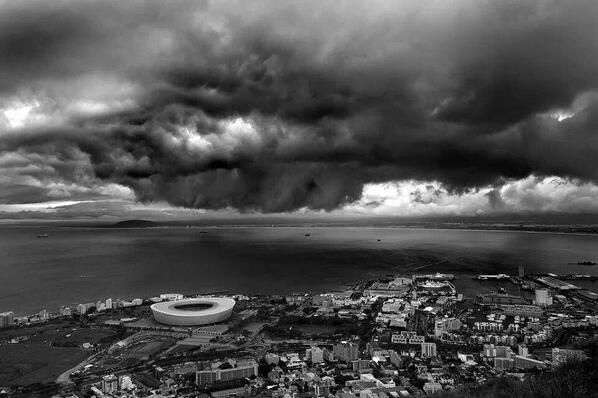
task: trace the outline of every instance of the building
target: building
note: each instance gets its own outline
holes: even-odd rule
[[[112,394],[117,392],[119,386],[118,379],[115,375],[111,374],[103,376],[101,384],[101,389],[104,394]]]
[[[518,355],[522,357],[528,357],[529,355],[528,347],[526,345],[520,344],[518,347]]]
[[[561,365],[569,361],[582,360],[586,359],[586,355],[583,350],[572,349],[552,348],[552,365],[557,366]]]
[[[535,292],[535,304],[543,307],[552,305],[553,304],[553,300],[549,293],[549,289],[536,289]]]
[[[484,294],[479,296],[481,303],[486,305],[505,304],[527,304],[527,301],[523,297],[508,294],[494,293]]]
[[[429,343],[422,343],[421,346],[421,356],[424,357],[436,357],[437,353],[437,350],[436,345],[437,344],[428,342]]]
[[[435,326],[434,333],[435,337],[440,338],[443,334],[458,330],[460,329],[462,325],[461,321],[457,318],[443,318],[435,320]]]
[[[371,373],[372,369],[371,362],[370,360],[361,360],[360,359],[352,361],[352,368],[354,372],[367,373]]]
[[[200,386],[210,385],[215,383],[235,380],[252,377],[258,375],[258,364],[253,360],[247,360],[249,361],[238,362],[235,367],[224,369],[203,370],[196,372],[196,384]]]
[[[46,309],[43,309],[39,311],[38,316],[40,321],[46,321],[50,318],[50,314],[49,313]]]
[[[314,364],[320,363],[324,362],[323,354],[323,350],[321,348],[317,347],[314,346],[306,350],[306,359]]]
[[[503,358],[498,357],[494,358],[494,365],[495,369],[501,371],[505,371],[509,370],[513,368],[515,363],[515,360],[510,358]]]
[[[525,276],[525,269],[524,265],[519,265],[518,268],[518,275],[520,278],[524,278]]]
[[[422,388],[424,392],[428,395],[430,395],[440,391],[442,391],[442,386],[440,383],[434,382],[426,382]]]
[[[349,363],[354,360],[359,359],[359,348],[357,344],[350,342],[342,342],[333,346],[333,351],[334,357],[340,361]]]
[[[501,305],[497,306],[502,310],[505,315],[533,317],[539,317],[544,314],[544,310],[540,307],[533,305],[513,304],[511,305]]]
[[[83,315],[90,311],[93,307],[94,309],[96,305],[95,303],[82,303],[77,305],[77,313],[81,315]]]
[[[96,311],[99,312],[105,311],[106,309],[104,301],[100,300],[101,301],[97,301],[95,305],[96,307]]]
[[[323,359],[330,362],[335,360],[334,354],[332,350],[329,350],[325,348],[323,350]]]
[[[6,328],[14,325],[14,313],[11,311],[7,312],[0,313],[0,328]]]
[[[176,301],[183,300],[184,296],[182,294],[176,293],[164,293],[159,295],[159,300],[164,301]]]
[[[483,349],[484,355],[489,358],[511,358],[513,355],[511,348],[507,346],[496,346],[493,344],[484,344]]]
[[[280,358],[277,354],[271,353],[266,353],[264,358],[266,363],[270,365],[278,365]]]
[[[424,343],[426,337],[419,335],[415,334],[417,332],[401,331],[400,334],[393,334],[391,337],[391,343],[396,344],[407,344],[418,345]]]
[[[70,307],[66,306],[61,306],[59,310],[60,315],[70,317],[72,314],[72,310]]]
[[[231,316],[235,303],[233,299],[222,297],[204,297],[200,298],[187,299],[176,301],[166,301],[152,304],[150,308],[156,321],[163,324],[179,326],[189,326],[210,324],[225,321]]]

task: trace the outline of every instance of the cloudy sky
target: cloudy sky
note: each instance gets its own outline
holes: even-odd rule
[[[0,1],[0,218],[120,218],[135,214],[186,217],[239,214],[422,215],[448,214],[467,215],[527,212],[598,213],[598,3],[594,1],[466,1],[212,1]]]

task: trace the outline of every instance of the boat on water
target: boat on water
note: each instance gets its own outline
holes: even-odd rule
[[[43,233],[45,234],[39,234],[38,233],[37,238],[48,238],[49,236],[50,235]]]
[[[593,261],[589,261],[585,260],[587,261],[581,261],[577,262],[577,265],[581,265],[590,266],[597,265],[598,263],[597,263]]]
[[[509,275],[502,273],[498,274],[480,274],[474,277],[474,279],[485,281],[490,280],[498,280],[509,279],[510,277]]]

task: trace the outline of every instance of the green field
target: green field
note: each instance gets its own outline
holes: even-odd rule
[[[54,381],[59,374],[84,360],[89,354],[80,348],[68,347],[52,347],[46,344],[36,343],[30,344],[10,344],[0,346],[0,385],[26,385],[36,383],[42,383]]]

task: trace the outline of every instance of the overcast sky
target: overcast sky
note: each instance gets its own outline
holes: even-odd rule
[[[0,218],[28,218],[127,217],[133,214],[190,217],[206,214],[269,213],[359,215],[491,214],[501,212],[543,212],[598,213],[598,3],[594,1],[420,1],[132,1],[0,1]]]

